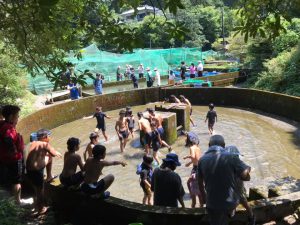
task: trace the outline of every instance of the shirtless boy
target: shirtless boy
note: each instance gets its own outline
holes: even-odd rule
[[[171,149],[172,150],[171,146],[170,146],[163,140],[164,130],[162,125],[163,119],[161,115],[161,114],[154,112],[156,111],[152,108],[150,108],[148,109],[150,120],[151,122],[155,122],[157,127],[157,132],[158,130],[161,140],[161,145],[167,147],[170,153]]]
[[[128,124],[125,116],[125,112],[126,111],[122,110],[119,113],[119,118],[116,122],[115,127],[115,129],[119,138],[120,143],[120,147],[121,153],[123,153],[125,149],[125,148],[128,138],[129,133],[128,128]]]
[[[62,155],[53,148],[49,143],[49,137],[50,131],[45,129],[40,129],[42,130],[37,131],[37,141],[33,141],[30,146],[28,156],[26,162],[27,176],[31,183],[35,191],[36,198],[35,199],[35,208],[39,214],[44,214],[47,210],[44,204],[44,170],[45,166],[47,175],[46,182],[50,182],[53,178],[52,173],[52,157],[61,157]]]
[[[198,145],[199,145],[199,139],[196,133],[192,132],[188,132],[187,135],[186,142],[186,146],[189,147],[190,153],[189,155],[184,157],[183,159],[190,159],[190,162],[186,163],[186,167],[189,167],[190,165],[194,165],[193,166],[190,177],[187,182],[187,184],[190,194],[192,200],[192,204],[191,207],[195,209],[196,203],[196,197],[198,196],[199,201],[200,203],[200,207],[202,207],[204,203],[201,195],[200,192],[196,178],[196,174],[197,170],[198,162],[201,156],[201,151]]]
[[[184,97],[186,96],[180,95],[179,98],[182,104],[187,105],[190,107],[190,121],[195,128],[194,120],[193,122],[193,120],[191,116],[192,116],[192,106],[190,102],[187,98]]]
[[[149,152],[151,141],[151,137],[152,131],[151,129],[149,120],[145,119],[142,112],[138,112],[137,114],[139,121],[138,119],[139,130],[142,131],[145,138],[145,142],[147,143],[144,143],[145,149],[145,154],[149,154]]]
[[[99,136],[97,132],[92,132],[89,137],[90,138],[90,142],[87,146],[83,156],[84,156],[84,159],[86,162],[87,158],[92,157],[92,150],[95,145],[98,144],[99,140]]]
[[[92,151],[93,157],[87,159],[86,163],[84,167],[85,171],[85,175],[84,182],[81,186],[81,190],[85,193],[91,195],[100,194],[105,197],[109,197],[109,192],[103,192],[108,189],[113,182],[115,177],[111,174],[110,174],[106,176],[99,181],[98,180],[100,176],[102,173],[103,168],[107,166],[118,165],[122,165],[123,167],[127,165],[125,162],[119,161],[110,161],[104,160],[106,155],[106,150],[105,146],[100,145],[96,144],[98,145],[95,145]]]
[[[84,177],[83,174],[83,163],[80,155],[75,152],[79,150],[80,141],[78,138],[72,137],[68,139],[67,144],[68,151],[64,154],[64,165],[62,173],[60,175],[60,182],[66,187],[72,186],[74,185],[76,186],[82,183]],[[80,171],[76,173],[77,166],[79,166],[79,167],[81,171]]]

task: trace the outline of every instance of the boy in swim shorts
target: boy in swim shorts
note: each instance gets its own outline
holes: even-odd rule
[[[127,164],[125,162],[121,161],[109,161],[105,160],[106,152],[106,147],[98,144],[96,145],[95,145],[92,151],[93,157],[87,159],[86,163],[84,167],[85,173],[84,181],[82,185],[81,186],[81,190],[85,193],[89,195],[93,195],[97,194],[104,198],[109,197],[110,193],[109,192],[105,192],[110,186],[113,182],[115,177],[111,174],[110,174],[106,176],[99,181],[98,180],[101,174],[104,167],[116,165],[122,165],[124,168]]]
[[[116,122],[115,127],[115,129],[119,138],[120,143],[120,147],[121,153],[123,153],[125,149],[125,148],[128,138],[129,133],[128,128],[128,124],[125,115],[125,110],[121,110],[119,113],[119,118]]]

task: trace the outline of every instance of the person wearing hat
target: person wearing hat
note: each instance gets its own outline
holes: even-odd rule
[[[84,159],[86,162],[87,158],[92,157],[92,150],[95,145],[99,143],[99,134],[97,132],[93,132],[89,135],[90,141],[90,142],[87,146],[83,156],[84,156]]]
[[[203,66],[202,61],[198,61],[197,70],[198,77],[202,77],[203,75]]]
[[[138,68],[139,78],[143,78],[144,76],[144,69],[143,64],[140,64]]]
[[[175,172],[174,172],[177,166],[182,166],[178,159],[178,156],[174,153],[168,153],[163,161],[163,162],[160,168],[156,168],[153,173],[151,183],[151,188],[154,193],[154,205],[159,206],[178,207],[178,200],[182,207],[185,207],[183,197],[185,193],[180,176]]]
[[[192,204],[191,207],[195,209],[196,203],[196,197],[198,197],[201,208],[203,206],[203,202],[198,185],[198,183],[196,177],[198,162],[201,156],[201,151],[199,147],[199,138],[197,134],[193,132],[188,132],[186,136],[186,147],[189,147],[189,155],[186,156],[182,159],[190,159],[190,161],[184,165],[188,168],[191,164],[193,166],[190,177],[189,178],[187,182],[187,184],[190,194],[192,200]]]
[[[98,95],[103,93],[103,76],[100,75],[102,74],[96,73],[96,78],[93,83],[95,91],[95,95],[96,94]]]
[[[236,190],[239,195],[240,200],[239,200],[241,205],[245,208],[248,214],[248,225],[255,225],[256,218],[251,207],[248,202],[246,190],[244,185],[244,181],[238,177],[236,187],[237,185],[237,190]],[[224,151],[237,156],[243,156],[240,152],[236,146],[230,145],[232,146],[226,146],[224,150]],[[251,171],[251,167],[249,167],[249,172]]]
[[[160,86],[161,84],[161,78],[160,73],[157,68],[154,68],[155,74],[155,79],[157,82],[157,86]]]
[[[51,182],[55,178],[52,174],[52,157],[57,157],[61,158],[63,156],[59,152],[54,149],[49,143],[50,140],[49,135],[52,133],[46,129],[41,129],[37,131],[37,141],[31,142],[29,149],[27,158],[26,163],[27,176],[33,187],[35,191],[36,198],[35,199],[35,209],[38,214],[43,214],[48,210],[45,206],[44,197],[44,170],[46,167],[46,173],[47,175],[46,182]]]
[[[249,167],[244,162],[240,160],[238,156],[224,151],[225,143],[223,136],[219,135],[212,135],[209,141],[209,148],[200,159],[198,163],[197,172],[199,187],[204,203],[206,203],[206,208],[211,225],[228,225],[229,217],[233,217],[236,208],[240,200],[240,195],[238,192],[237,180],[240,179],[244,181],[250,181],[250,172]]]
[[[147,67],[146,72],[146,81],[147,87],[152,87],[154,82],[154,80],[152,76],[152,73],[149,67]]]
[[[115,129],[119,138],[120,143],[120,147],[121,153],[123,153],[125,149],[129,134],[129,132],[127,120],[125,116],[125,110],[121,110],[119,113],[119,118],[116,122],[115,127]]]

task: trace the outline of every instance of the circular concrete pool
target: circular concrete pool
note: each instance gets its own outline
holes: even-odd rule
[[[218,114],[218,121],[215,126],[215,133],[224,135],[227,145],[236,145],[240,150],[243,155],[243,160],[252,167],[252,180],[246,184],[249,187],[259,184],[265,184],[275,178],[279,178],[290,175],[299,178],[300,170],[300,145],[299,124],[279,117],[271,117],[258,111],[254,112],[236,108],[215,107]],[[107,147],[107,160],[126,160],[128,164],[125,168],[118,166],[107,167],[103,171],[104,175],[110,173],[114,174],[116,179],[110,188],[111,194],[116,197],[131,201],[138,202],[142,201],[143,192],[139,185],[139,177],[136,173],[136,167],[141,161],[143,155],[143,151],[139,144],[139,133],[135,133],[135,139],[130,139],[124,154],[120,154],[119,143],[114,128],[119,110],[120,109],[106,112],[113,119],[107,119],[107,132],[109,136],[109,141],[105,143],[102,135],[100,135],[100,143]],[[62,153],[66,151],[66,142],[69,137],[78,137],[81,141],[81,147],[79,152],[82,156],[85,148],[89,141],[88,136],[90,132],[94,130],[96,123],[95,119],[86,120],[80,119],[72,122],[67,123],[52,130],[51,144]],[[193,106],[193,117],[196,121],[197,127],[192,127],[191,130],[196,132],[200,138],[200,146],[203,153],[207,150],[209,136],[206,124],[204,123],[207,107],[203,106]],[[173,146],[173,148],[180,158],[182,162],[186,162],[182,159],[190,151],[184,147],[184,136],[180,136]],[[184,167],[184,165],[176,169],[182,178],[184,185],[185,191],[188,192],[186,184],[191,168]],[[53,167],[54,174],[60,174],[63,164],[63,159],[55,159]],[[131,107],[135,116],[138,111],[143,111],[152,104]],[[167,152],[166,148],[160,150],[161,158],[165,156]],[[185,199],[187,207],[190,207],[190,200],[187,193]]]

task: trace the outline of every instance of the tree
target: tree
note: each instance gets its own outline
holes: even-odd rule
[[[0,43],[0,105],[11,104],[17,104],[16,100],[22,96],[26,87],[26,83],[24,83],[24,78],[26,74],[24,69],[20,67],[16,53],[11,47],[6,46],[2,43]]]
[[[43,73],[48,79],[56,79],[62,71],[66,70],[66,63],[64,59],[70,50],[78,51],[77,57],[80,57],[79,49],[93,42],[105,45],[110,45],[114,46],[114,50],[120,52],[127,50],[131,51],[134,48],[140,46],[143,40],[137,35],[136,30],[131,28],[125,24],[122,24],[117,16],[109,10],[108,4],[113,1],[91,0],[30,0],[26,1],[20,0],[6,0],[0,2],[0,28],[3,39],[5,45],[15,47],[18,53],[18,58],[30,74],[34,75]],[[178,8],[184,8],[180,0],[164,0],[164,10],[168,10],[172,13],[176,13]],[[177,23],[172,24],[168,22],[169,26],[168,29],[171,38],[177,37],[182,39],[184,32],[181,26]],[[141,4],[141,0],[120,0],[117,2],[119,7],[126,5],[135,8]]]
[[[282,31],[286,31],[284,24],[287,20],[289,23],[294,16],[300,16],[300,0],[241,0],[241,6],[242,6],[238,12],[242,20],[241,25],[236,27],[236,30],[245,36],[245,41],[250,37],[254,37],[257,35],[264,37],[268,37],[269,39],[273,39],[279,36]]]

